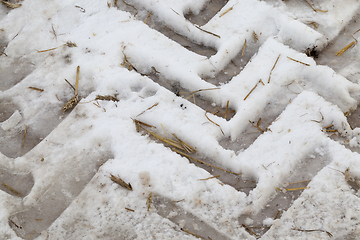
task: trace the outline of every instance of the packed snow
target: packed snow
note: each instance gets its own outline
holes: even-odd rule
[[[293,200],[287,209],[274,209],[282,212],[280,219],[268,214],[260,222],[269,229],[261,239],[312,239],[317,238],[352,239],[360,235],[359,202],[360,156],[345,147],[360,147],[360,129],[350,126],[345,115],[356,109],[360,99],[360,87],[357,81],[348,81],[345,69],[339,74],[329,67],[320,65],[305,53],[307,49],[317,46],[322,49],[340,33],[359,9],[360,3],[354,0],[317,2],[316,8],[329,11],[317,13],[308,5],[286,5],[284,1],[229,0],[204,26],[197,26],[184,17],[188,13],[199,14],[209,1],[140,0],[116,1],[80,1],[66,0],[59,2],[36,0],[22,2],[18,8],[11,9],[0,5],[0,158],[2,189],[0,193],[0,239],[196,239],[200,236],[213,239],[257,239],[247,227],[259,222],[258,216],[272,200],[280,204],[279,192],[288,193],[292,182],[311,180],[299,197]],[[199,95],[212,106],[235,109],[235,115],[229,120],[206,111],[174,90],[170,91],[152,79],[156,75],[172,87]],[[215,49],[216,53],[209,57],[191,51],[145,23],[149,17],[197,44]],[[242,71],[227,82],[218,79],[216,84],[205,81],[205,77],[215,77],[246,48],[257,49]],[[154,138],[154,133],[163,138],[179,139],[196,150],[189,159]],[[80,70],[78,92],[79,102],[73,109],[63,112],[63,106],[73,97],[78,65]],[[260,133],[254,142],[247,140],[248,148],[232,147],[252,131]],[[226,181],[253,181],[254,187],[248,191],[237,189]],[[194,163],[192,158],[208,161],[217,168]],[[113,182],[111,177],[121,178],[126,186]],[[223,170],[228,171],[226,177],[217,179],[215,173],[223,174]],[[126,7],[136,9],[136,15],[124,10]],[[356,44],[350,52],[355,55],[359,50]],[[360,67],[352,64],[352,72],[359,71]],[[133,123],[140,122],[150,133]],[[317,29],[308,22],[315,22],[321,26]],[[269,125],[260,124],[261,120]]]

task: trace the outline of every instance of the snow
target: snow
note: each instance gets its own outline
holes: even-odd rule
[[[145,9],[152,12],[158,21],[165,22],[170,28],[197,43],[216,49],[216,54],[209,58],[190,51],[147,25],[128,12],[118,9],[111,3],[104,1],[74,1],[48,2],[37,0],[22,2],[22,6],[7,13],[4,6],[0,6],[1,31],[0,38],[7,45],[0,59],[2,82],[0,86],[0,167],[16,175],[31,174],[33,180],[22,183],[30,189],[24,198],[0,191],[0,235],[6,239],[37,239],[196,239],[196,237],[181,230],[194,215],[198,219],[191,225],[202,234],[229,239],[255,239],[240,223],[240,216],[252,215],[244,221],[249,226],[271,200],[276,198],[278,191],[307,174],[311,175],[311,181],[302,194],[278,220],[268,215],[262,224],[271,227],[263,239],[302,239],[306,237],[327,236],[326,230],[337,238],[359,234],[358,193],[350,188],[343,174],[349,167],[352,178],[360,179],[359,155],[344,148],[346,143],[353,147],[360,147],[360,129],[350,127],[343,113],[355,110],[360,99],[360,87],[328,67],[319,65],[311,58],[302,53],[306,48],[321,44],[325,46],[331,40],[325,33],[313,29],[305,23],[308,19],[325,22],[331,18],[326,34],[337,35],[350,17],[360,5],[357,1],[348,1],[344,11],[337,11],[338,5],[332,9],[327,2],[319,6],[330,11],[319,19],[313,13],[303,19],[294,19],[299,13],[283,5],[279,7],[260,1],[243,1],[231,0],[201,29],[214,33],[220,37],[202,31],[184,17],[187,12],[199,13],[208,1],[130,1],[143,16]],[[248,195],[213,177],[213,173],[172,151],[146,134],[137,133],[133,118],[152,126],[152,131],[164,137],[173,134],[196,149],[200,159],[210,159],[212,164],[236,173],[242,174],[241,178],[255,180],[256,186]],[[188,92],[212,88],[198,93],[214,105],[225,107],[227,103],[237,113],[230,120],[208,113],[200,107],[162,87],[150,78],[155,71],[172,86],[177,84]],[[229,81],[218,86],[204,80],[204,76],[214,76],[242,51],[245,40],[260,47],[243,70]],[[229,139],[235,142],[250,128],[249,121],[256,123],[260,117],[272,123],[248,148],[237,151],[224,148],[219,142]],[[64,79],[75,85],[76,67],[80,65],[79,103],[69,114],[60,110],[75,93]],[[331,140],[325,128],[331,124],[347,142]],[[132,185],[132,190],[125,189],[109,179],[111,174]],[[303,170],[305,159],[312,157],[312,166],[319,165],[319,171],[309,172]],[[98,95],[114,95],[119,101],[94,100]],[[161,208],[169,208],[173,205],[177,206],[162,215]],[[292,229],[319,229],[323,231],[301,231]],[[253,31],[258,35],[258,43],[253,40]],[[27,135],[21,148],[25,127]],[[126,68],[130,63],[137,71]],[[317,161],[320,157],[327,158],[324,162]],[[156,200],[149,204],[150,195]],[[42,91],[28,88],[39,87]],[[184,215],[186,220],[177,218]]]

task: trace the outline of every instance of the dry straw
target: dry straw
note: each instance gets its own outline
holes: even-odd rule
[[[45,90],[43,89],[42,89],[34,87],[27,87],[30,89],[42,92]]]
[[[321,10],[316,8],[307,0],[306,1],[315,12],[323,12],[324,13],[329,11],[326,10]]]
[[[219,19],[220,18],[230,11],[233,10],[233,6],[231,7],[223,12],[223,13],[219,15]]]
[[[198,26],[194,25],[195,27],[204,32],[208,34],[210,34],[216,37],[221,38],[220,36],[216,34],[209,31],[203,29]]]
[[[270,83],[270,79],[271,79],[272,72],[274,69],[281,55],[280,53],[276,60],[270,72],[269,76],[268,83]]]
[[[210,122],[219,127],[222,134],[225,135],[220,125],[211,120],[207,115],[208,112],[206,110],[205,115],[206,117]]]
[[[77,67],[76,78],[75,93],[73,97],[63,106],[62,111],[64,112],[70,109],[71,109],[76,106],[79,101],[78,96],[78,92],[79,76],[80,66]],[[72,86],[70,83],[69,84]]]
[[[151,191],[150,193],[146,203],[147,205],[147,211],[151,210],[150,209],[151,204],[153,199],[153,194]]]
[[[132,191],[133,190],[131,184],[129,183],[127,183],[124,181],[119,177],[113,176],[115,175],[110,174],[110,179],[114,182],[118,184],[124,188]]]
[[[307,230],[294,228],[290,230],[292,230],[306,232],[318,232],[316,231],[327,233],[329,237],[333,237],[333,236],[330,232],[323,230],[319,229],[315,229]]]
[[[181,228],[181,230],[196,237],[201,239],[205,239],[205,238],[201,236],[190,231],[183,228]]]
[[[310,64],[305,63],[298,60],[294,59],[290,57],[286,57],[291,60],[302,64],[308,66],[310,66]]]
[[[133,212],[135,212],[135,210],[125,207],[126,210]]]
[[[23,197],[23,195],[19,192],[13,188],[3,182],[2,181],[2,186],[3,186],[14,194],[20,197]]]
[[[117,102],[120,100],[118,99],[117,98],[110,95],[104,95],[106,96],[98,95],[97,95],[95,99],[95,100],[99,100],[112,101]]]
[[[24,124],[25,125],[25,129],[22,143],[22,149],[24,147],[25,139],[27,132],[27,126],[28,125]]]
[[[241,57],[243,57],[245,49],[247,42],[246,38],[245,40],[242,51]]]
[[[22,6],[22,4],[11,3],[7,1],[3,0],[1,1],[2,3],[3,4],[7,7],[13,9],[18,8]]]
[[[340,56],[351,47],[356,44],[356,41],[352,41],[352,42],[339,51],[334,55],[339,56]]]

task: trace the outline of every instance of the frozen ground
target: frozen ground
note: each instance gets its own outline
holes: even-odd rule
[[[360,100],[358,29],[360,2],[356,0],[298,1],[217,0],[185,1],[170,0],[84,1],[65,0],[61,1],[26,0],[3,2],[0,6],[0,234],[1,239],[278,239],[358,239],[360,234],[360,136],[358,104]]]

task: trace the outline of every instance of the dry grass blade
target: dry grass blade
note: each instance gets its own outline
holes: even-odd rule
[[[195,91],[189,92],[179,92],[179,94],[187,94],[185,95],[189,94],[190,95],[185,98],[187,100],[192,97],[193,97],[193,103],[196,104],[195,97],[195,93],[201,92],[203,91],[216,90],[221,88],[210,88],[208,89],[200,89]]]
[[[187,100],[192,97],[193,98],[193,102],[196,106],[195,94],[193,94],[189,95],[189,96],[185,98]],[[182,93],[184,92],[179,92]],[[188,92],[188,94],[189,94],[189,93]]]
[[[145,110],[136,116],[137,117],[141,115],[147,111],[151,109],[156,106],[158,106],[159,103],[157,102],[150,107]]]
[[[156,128],[155,126],[150,125],[138,120],[134,119],[131,119],[134,121],[136,128],[137,132],[139,132],[140,128],[144,129],[144,130],[149,132],[150,131],[144,128],[140,126],[142,125],[147,127],[151,127]]]
[[[354,45],[355,45],[356,41],[352,41],[352,42],[339,51],[334,55],[339,56],[340,56],[351,47]]]
[[[23,195],[19,192],[3,182],[2,181],[2,185],[7,189],[16,195],[20,197],[23,197]]]
[[[281,55],[280,53],[276,60],[270,72],[269,76],[268,83],[270,83],[271,76],[274,69]]]
[[[173,203],[178,203],[186,200],[184,199],[180,199],[182,200],[172,201],[170,202],[173,207],[174,205],[175,209],[177,206]]]
[[[246,38],[245,40],[242,51],[241,57],[243,57],[245,49],[247,42]]]
[[[179,92],[179,94],[194,94],[199,92],[213,90],[217,90],[221,88],[209,88],[207,89],[200,89],[195,91],[189,92]]]
[[[75,92],[75,87],[66,79],[64,79],[70,86]]]
[[[320,123],[324,120],[324,116],[322,114],[320,110],[319,112],[321,116],[321,120],[320,121],[316,120],[310,120],[318,123]]]
[[[111,174],[110,175],[110,179],[114,182],[118,184],[124,188],[132,191],[133,190],[131,184],[129,183],[127,183],[120,178],[115,176]]]
[[[249,120],[249,121],[251,124],[253,126],[259,130],[259,131],[263,133],[264,132],[266,131],[263,130],[258,126],[254,124]]]
[[[285,191],[283,190],[288,191],[295,191],[307,189],[307,187],[301,187],[297,188],[290,188],[286,189],[276,188],[275,189],[279,191]]]
[[[209,177],[204,179],[198,179],[198,181],[202,181],[209,180],[211,179],[220,177],[220,175],[216,175],[216,176]]]
[[[173,133],[172,134],[174,137],[181,145],[186,151],[186,152],[191,153],[196,152],[196,149],[190,146],[190,145],[183,141],[179,138]]]
[[[233,10],[233,7],[230,7],[230,8],[226,10],[221,14],[219,15],[219,19],[220,18],[230,11]]]
[[[171,139],[165,138],[160,135],[157,134],[139,125],[139,129],[140,128],[148,132],[149,134],[163,142],[168,144],[179,149],[183,151],[186,151],[182,145],[178,142]]]
[[[318,231],[327,233],[329,237],[333,237],[333,235],[329,232],[324,230],[318,229],[307,230],[301,229],[297,229],[293,228],[292,230],[306,232],[311,232]]]
[[[222,134],[225,135],[220,125],[212,121],[207,115],[208,112],[205,112],[205,115],[208,120],[215,125],[219,127]]]
[[[126,67],[126,64],[128,64],[128,69],[130,72],[133,68],[136,72],[137,70],[129,61],[125,53],[123,51],[124,59],[124,60],[122,64],[121,65],[121,66]]]
[[[317,9],[307,0],[306,1],[315,12],[325,12],[323,13],[328,12],[327,10],[323,10]]]
[[[132,5],[128,3],[124,0],[122,0],[124,4],[130,7],[131,7],[137,11],[138,11],[137,8]],[[134,14],[137,15],[137,14],[138,13]]]
[[[211,88],[207,89],[201,89],[191,92],[179,92],[179,94],[185,95],[185,94],[190,96],[185,97],[186,100],[190,100],[188,99],[192,97],[193,98],[193,102],[196,106],[195,92],[196,93],[203,91],[214,90],[221,89],[219,88]]]
[[[125,207],[126,210],[133,212],[135,212],[135,210]]]
[[[76,77],[75,94],[63,107],[62,110],[64,112],[70,109],[71,109],[76,106],[79,101],[77,91],[78,93],[79,76],[80,66],[77,67]],[[70,85],[72,86],[71,83]]]
[[[42,92],[45,90],[43,89],[42,89],[34,87],[27,87],[30,89]]]
[[[169,138],[165,129],[162,124],[160,124],[167,138]]]
[[[192,157],[189,155],[176,149],[171,149],[174,151],[182,155],[195,162],[199,162],[200,163],[211,167],[216,168],[223,171],[236,175],[241,175],[241,173],[239,174],[240,173],[235,173],[224,169],[213,165]]]
[[[18,8],[22,6],[22,4],[18,4],[7,2],[9,1],[2,0],[1,2],[7,7],[11,8],[12,9]]]
[[[146,24],[149,20],[152,14],[152,12],[150,12],[144,22]]]
[[[256,125],[258,128],[260,126],[262,118],[259,118],[259,119]]]
[[[181,230],[196,237],[201,239],[205,239],[205,238],[192,232],[187,230],[183,228],[181,228]]]
[[[76,79],[75,91],[75,95],[77,95],[78,91],[79,77],[80,66],[77,66]]]
[[[247,226],[247,228],[252,229],[260,229],[269,228],[271,227],[261,226]]]
[[[252,234],[257,238],[258,238],[258,235],[256,234],[248,228],[248,227],[243,224],[242,225],[248,232]]]
[[[181,15],[177,12],[172,8],[170,8],[175,14],[179,15]]]
[[[307,187],[300,187],[298,188],[290,188],[284,189],[287,191],[295,191],[307,189]]]
[[[151,127],[156,128],[155,126],[150,125],[138,120],[134,119],[133,120],[136,124],[140,124],[143,125],[147,127]]]
[[[323,127],[326,129],[330,128],[334,126],[335,125],[331,124],[330,125]]]
[[[52,23],[52,30],[51,34],[52,32],[54,36],[57,41],[57,35],[53,25]]]
[[[291,60],[302,64],[308,66],[310,66],[310,64],[305,63],[298,60],[294,59],[290,57],[286,57]]]
[[[151,210],[150,209],[151,204],[153,199],[153,194],[151,191],[150,193],[146,203],[147,205],[147,211]]]
[[[310,180],[302,180],[304,181],[300,181],[289,183],[289,185],[301,183],[308,182],[312,181]]]
[[[308,23],[312,25],[316,30],[318,27],[316,23],[316,22],[311,21],[307,21]]]
[[[25,125],[25,129],[22,143],[22,149],[24,146],[24,144],[27,131],[27,125],[23,124]]]
[[[280,211],[278,209],[273,219],[276,220],[279,215]]]
[[[225,111],[225,121],[227,119],[228,109],[229,105],[229,101],[227,101],[227,103]]]
[[[246,96],[244,99],[244,101],[248,98],[251,93],[255,90],[257,86],[260,82],[263,83],[261,79],[260,79],[258,83],[256,83],[256,84],[250,91]]]
[[[194,25],[195,27],[204,32],[212,35],[216,37],[221,38],[220,36],[216,34],[209,31],[203,29],[198,26]]]
[[[254,30],[253,33],[253,37],[256,43],[258,40],[258,36],[255,32]]]
[[[326,129],[326,132],[338,132],[338,130],[336,129]]]
[[[22,229],[23,227],[19,225],[9,218],[9,222],[10,222],[16,226],[17,228]]]
[[[36,231],[36,229],[34,230],[33,231],[29,236],[28,238],[29,240]]]
[[[96,103],[92,103],[99,108],[101,108],[101,107],[98,102]]]
[[[106,96],[98,95],[97,95],[95,99],[95,100],[99,100],[112,101],[117,102],[120,100],[118,99],[117,98],[110,95],[104,95]]]
[[[53,48],[39,51],[36,52],[41,53],[54,50],[60,47],[60,46]],[[62,46],[62,45],[61,44],[61,46]]]
[[[80,9],[81,12],[85,13],[85,9],[83,7],[76,5],[75,6],[75,7]]]

